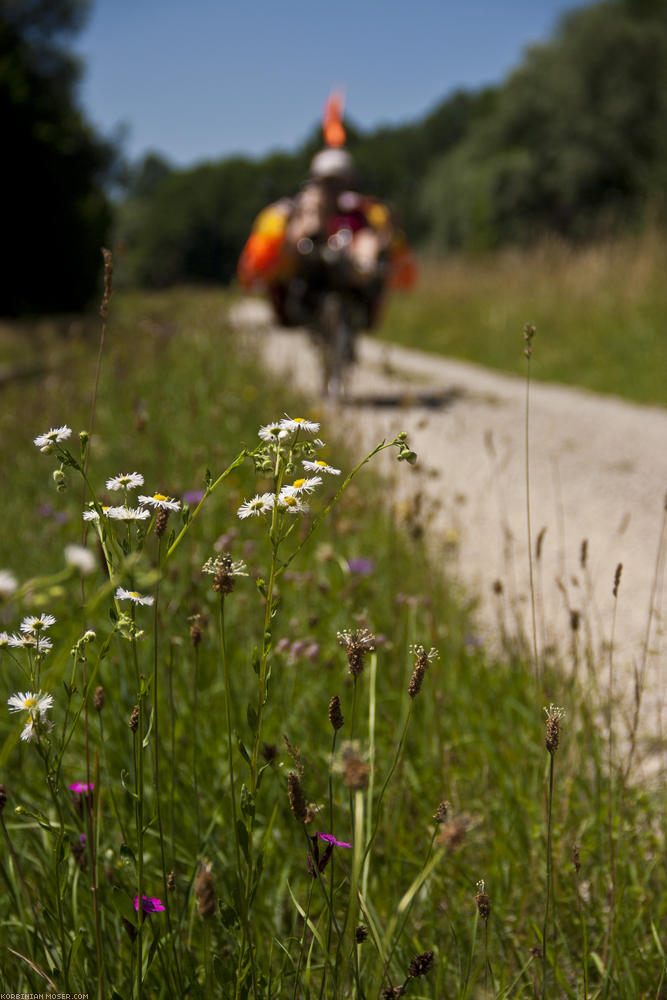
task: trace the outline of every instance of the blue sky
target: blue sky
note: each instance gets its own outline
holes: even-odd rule
[[[86,68],[78,93],[87,116],[104,135],[125,128],[124,151],[134,159],[150,149],[160,152],[175,165],[182,166],[239,152],[254,155],[276,148],[294,149],[318,122],[326,96],[335,85],[346,88],[348,115],[361,128],[416,119],[458,87],[469,89],[500,81],[519,61],[525,46],[548,39],[563,11],[582,5],[574,0],[346,0],[326,4],[307,0],[93,0],[91,17],[74,45]]]

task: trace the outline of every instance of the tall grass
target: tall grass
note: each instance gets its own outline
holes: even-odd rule
[[[8,635],[18,634],[28,615],[52,614],[57,622],[33,633],[53,642],[53,649],[8,644],[1,652],[7,693],[40,691],[54,702],[35,718],[37,740],[19,739],[32,711],[0,716],[3,834],[0,972],[2,988],[16,992],[67,991],[110,997],[529,997],[660,997],[665,973],[664,790],[627,784],[589,695],[571,678],[522,662],[494,663],[480,646],[438,571],[438,542],[423,523],[425,545],[401,533],[380,501],[384,487],[349,446],[332,438],[324,451],[313,445],[317,433],[283,425],[267,443],[256,432],[286,412],[318,418],[271,383],[259,383],[252,356],[226,326],[224,295],[187,292],[112,300],[93,435],[75,436],[87,423],[97,344],[74,331],[62,342],[43,334],[39,352],[51,370],[36,383],[5,384],[0,446],[12,482],[5,502],[12,529],[2,537],[0,565],[15,575],[17,588],[5,587],[0,613]],[[237,513],[245,498],[281,493],[305,458],[338,467],[307,499],[311,511],[290,515],[267,502],[267,512],[240,520]],[[141,472],[145,483],[126,497],[153,496],[146,520],[114,522],[102,508],[124,496],[105,485],[111,476]],[[566,706],[555,771],[553,743],[545,749],[543,705]],[[64,545],[80,541],[82,506],[78,483],[84,470],[91,529],[84,551],[63,557]],[[75,431],[43,455],[30,442],[40,431],[68,423]],[[412,461],[407,442],[396,440],[395,455]],[[143,920],[133,901],[147,896]],[[166,525],[159,510],[175,500]],[[7,331],[6,353],[19,350]]]
[[[522,375],[521,353],[516,351],[516,333],[529,319],[540,331],[539,363],[534,366],[535,378],[572,384],[643,403],[667,405],[664,372],[667,368],[667,340],[664,329],[667,294],[664,275],[667,264],[667,240],[659,233],[649,232],[642,236],[580,248],[550,240],[530,251],[510,250],[482,257],[455,256],[422,262],[419,286],[409,295],[395,295],[389,300],[381,331],[382,337],[411,346]]]

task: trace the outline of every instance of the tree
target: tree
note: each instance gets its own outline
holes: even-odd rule
[[[0,312],[7,314],[81,309],[94,292],[100,270],[100,249],[105,240],[110,222],[110,208],[102,186],[113,159],[112,147],[96,137],[76,106],[74,90],[80,67],[64,48],[63,41],[82,25],[88,5],[82,0],[0,0],[0,118],[3,123],[5,186],[3,229],[6,250],[0,282]]]

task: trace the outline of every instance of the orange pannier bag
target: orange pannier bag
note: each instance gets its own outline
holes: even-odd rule
[[[242,251],[237,269],[239,279],[246,290],[259,286],[264,286],[283,276],[287,263],[284,250],[286,226],[291,204],[285,199],[262,210],[254,222],[251,233]]]

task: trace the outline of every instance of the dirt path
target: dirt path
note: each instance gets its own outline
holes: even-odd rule
[[[533,559],[539,655],[554,649],[585,671],[586,647],[594,652],[601,694],[607,692],[609,656],[606,652],[614,619],[613,585],[617,565],[623,563],[615,620],[614,685],[624,696],[626,717],[632,716],[636,675],[642,675],[641,732],[646,740],[663,739],[665,706],[665,621],[662,604],[665,559],[655,572],[667,486],[667,410],[632,405],[571,388],[533,383],[530,390],[530,490],[533,555],[541,533],[539,558]],[[358,454],[405,429],[420,460],[415,472],[395,462],[397,501],[403,510],[419,496],[424,517],[429,510],[433,528],[444,541],[448,570],[478,601],[476,619],[481,639],[493,647],[525,635],[532,647],[532,622],[527,545],[525,445],[526,384],[524,380],[363,337],[347,403],[323,415],[323,434],[335,421]],[[311,396],[320,411],[318,361],[305,334],[269,329],[270,316],[263,303],[249,299],[235,309],[233,320],[245,330],[256,330],[266,366]],[[654,606],[645,657],[649,607]],[[540,352],[537,332],[535,356]]]

